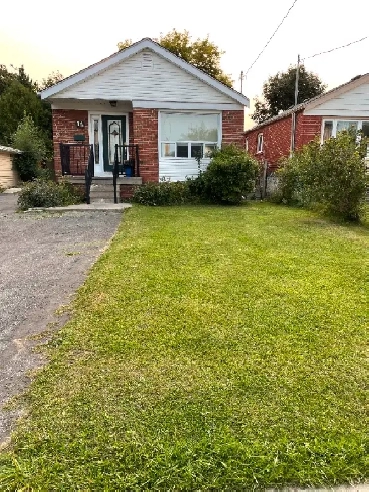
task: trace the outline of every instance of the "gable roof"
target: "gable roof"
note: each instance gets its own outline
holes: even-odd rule
[[[369,81],[369,73],[357,76],[342,84],[320,95],[314,97],[288,109],[269,119],[257,125],[250,129],[245,131],[245,134],[262,128],[274,122],[284,118],[296,112],[307,109],[312,109],[321,104],[341,93],[346,92]]]
[[[92,77],[106,70],[145,49],[149,49],[185,71],[191,74],[210,86],[241,104],[245,106],[249,107],[250,103],[249,99],[242,94],[220,82],[203,71],[179,57],[149,38],[145,38],[118,52],[64,79],[51,87],[40,92],[41,98],[44,99],[49,98],[62,91],[76,84]]]

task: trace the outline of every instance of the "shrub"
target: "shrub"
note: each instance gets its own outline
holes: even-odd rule
[[[27,210],[28,208],[39,207],[44,207],[65,206],[82,202],[83,197],[81,192],[70,183],[64,181],[57,183],[42,179],[36,179],[23,187],[19,195],[18,204],[20,210]]]
[[[158,183],[152,182],[146,183],[143,185],[136,188],[132,197],[132,201],[145,205],[157,206],[164,205],[175,205],[184,203],[189,200],[189,190],[186,182],[172,182],[164,180]]]
[[[282,168],[278,172],[279,182],[277,195],[280,200],[286,203],[296,203],[307,206],[319,207],[323,212],[348,220],[359,220],[364,200],[367,181],[365,171],[364,159],[367,143],[366,139],[358,140],[355,134],[348,132],[341,132],[337,136],[326,141],[322,146],[318,140],[307,145],[297,152],[289,159],[284,160]]]
[[[16,155],[13,162],[15,167],[18,172],[19,176],[22,181],[29,181],[39,176],[39,168],[38,163],[47,157],[47,151],[44,138],[37,126],[35,124],[31,116],[25,114],[18,127],[11,140],[13,147],[24,152],[22,154]]]
[[[246,195],[254,190],[259,168],[258,163],[246,152],[242,149],[234,145],[227,145],[213,152],[211,161],[207,169],[201,176],[203,183],[203,189],[204,197],[210,201],[216,203],[239,204]]]
[[[21,181],[30,181],[38,176],[38,162],[36,158],[28,152],[23,152],[25,153],[15,155],[13,158],[13,164],[18,174]]]

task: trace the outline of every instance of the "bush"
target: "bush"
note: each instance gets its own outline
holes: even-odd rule
[[[36,179],[23,187],[19,195],[18,204],[20,210],[27,210],[28,208],[43,207],[66,206],[82,202],[83,194],[70,183],[64,181],[57,183],[51,181],[40,179]]]
[[[13,147],[23,152],[23,154],[16,155],[13,162],[21,180],[24,181],[29,181],[39,176],[40,169],[38,163],[47,157],[47,151],[44,137],[33,121],[32,117],[28,115],[24,115],[16,130],[11,139]]]
[[[361,213],[366,191],[366,179],[364,159],[367,143],[366,139],[361,139],[360,144],[355,134],[348,132],[340,132],[337,137],[327,140],[323,145],[317,140],[305,146],[294,154],[290,159],[284,159],[282,168],[278,172],[279,184],[276,198],[285,203],[295,203],[305,206],[319,207],[323,212],[348,220],[358,220]]]
[[[38,176],[38,172],[39,168],[37,159],[31,154],[27,152],[22,153],[14,155],[13,160],[13,164],[18,174],[21,181],[30,181]]]
[[[145,205],[155,206],[168,205],[176,205],[186,203],[189,199],[189,190],[186,182],[172,182],[164,180],[159,183],[151,182],[146,183],[143,185],[136,188],[131,201]]]
[[[214,151],[209,165],[205,172],[200,176],[203,181],[203,188],[204,198],[216,203],[239,204],[244,198],[248,194],[254,190],[259,168],[258,164],[248,153],[234,145],[228,145]]]

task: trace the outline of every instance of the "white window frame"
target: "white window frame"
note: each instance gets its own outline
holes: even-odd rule
[[[250,151],[249,150],[249,142],[248,138],[246,138],[245,147],[246,152]]]
[[[216,145],[217,149],[221,147],[222,131],[222,113],[218,111],[182,110],[166,110],[162,111],[159,111],[158,122],[158,144],[159,160],[172,160],[174,159],[180,161],[188,160],[192,161],[196,160],[195,157],[191,157],[191,144],[202,144],[203,146],[208,145]],[[161,136],[161,120],[162,114],[174,114],[172,113],[195,114],[201,115],[204,114],[216,114],[218,117],[218,142],[208,141],[185,141],[181,142],[167,141],[162,141]],[[175,145],[175,156],[166,156],[162,155],[162,145],[163,143]],[[188,145],[188,157],[177,157],[177,143],[186,144]],[[202,160],[208,161],[211,159],[203,155]]]
[[[259,133],[257,136],[257,149],[256,153],[258,154],[263,153],[263,148],[264,142],[263,133]]]
[[[337,136],[337,125],[338,121],[349,121],[356,122],[357,120],[358,124],[357,131],[361,131],[363,122],[369,122],[369,120],[361,120],[358,118],[326,118],[322,120],[321,135],[321,143],[324,143],[323,142],[325,123],[330,121],[333,122],[332,134],[332,138]]]

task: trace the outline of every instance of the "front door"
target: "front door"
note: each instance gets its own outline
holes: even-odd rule
[[[103,160],[104,172],[112,172],[114,163],[115,145],[123,145],[126,141],[126,116],[106,115],[102,115],[103,155]]]

